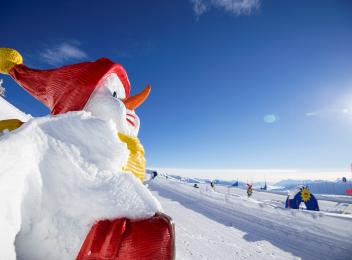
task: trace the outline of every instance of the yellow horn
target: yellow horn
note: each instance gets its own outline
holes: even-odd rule
[[[9,71],[16,65],[21,64],[23,63],[23,59],[20,53],[17,51],[13,49],[7,48],[0,48],[0,73],[5,74],[9,74]]]

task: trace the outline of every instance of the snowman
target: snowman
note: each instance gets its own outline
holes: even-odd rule
[[[126,72],[122,66],[106,58],[102,58],[95,61],[70,65],[48,70],[38,70],[29,68],[23,64],[22,56],[15,50],[7,48],[0,48],[0,73],[10,75],[17,83],[34,97],[49,108],[52,116],[77,111],[87,111],[93,116],[113,124],[117,131],[117,137],[122,142],[126,143],[129,153],[128,159],[125,165],[119,170],[132,173],[138,179],[143,182],[145,174],[145,166],[144,149],[138,138],[140,123],[139,118],[135,111],[147,98],[151,89],[148,84],[139,94],[130,96],[131,86]],[[110,220],[97,220],[82,243],[77,259],[170,259],[174,257],[174,230],[172,220],[165,214],[156,211],[154,216],[146,219],[132,220],[125,218]],[[9,124],[12,130],[21,126],[22,122],[17,119],[0,122],[0,127]]]
[[[130,171],[137,177],[143,181],[145,173],[145,169],[144,150],[137,137],[139,132],[140,122],[138,115],[135,113],[135,109],[141,105],[145,101],[149,94],[151,89],[148,84],[145,89],[138,94],[127,98],[128,92],[117,75],[118,74],[113,73],[106,76],[98,85],[90,97],[84,108],[85,111],[91,112],[92,115],[105,120],[110,121],[115,125],[118,131],[119,138],[128,145],[130,152],[129,161],[124,170]],[[124,74],[127,81],[129,85],[127,74]]]

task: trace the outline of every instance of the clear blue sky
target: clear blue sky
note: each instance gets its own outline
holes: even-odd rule
[[[132,93],[139,91],[147,82],[152,84],[151,98],[137,111],[142,121],[140,137],[145,146],[149,165],[164,167],[201,168],[290,168],[348,169],[352,159],[352,1],[253,1],[252,5],[243,8],[235,1],[220,0],[216,3],[208,0],[103,1],[5,1],[1,4],[0,29],[0,46],[16,48],[24,55],[26,65],[37,68],[49,68],[87,60],[93,60],[105,56],[125,66],[132,84]],[[2,76],[7,92],[7,99],[22,110],[35,116],[45,116],[49,111],[6,76]]]

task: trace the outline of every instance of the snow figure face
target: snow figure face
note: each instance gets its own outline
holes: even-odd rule
[[[305,202],[309,201],[311,197],[309,189],[306,187],[304,187],[301,192],[301,197],[304,202]]]
[[[101,81],[92,94],[84,109],[84,110],[92,113],[92,115],[107,121],[111,121],[115,124],[118,131],[119,132],[127,135],[136,137],[139,131],[140,123],[139,117],[137,115],[134,110],[127,109],[123,101],[126,97],[125,90],[122,83],[116,74],[109,74],[105,79]]]

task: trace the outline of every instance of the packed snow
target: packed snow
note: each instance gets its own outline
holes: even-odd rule
[[[0,237],[1,259],[74,259],[89,230],[95,221],[102,219],[112,219],[122,217],[127,217],[132,219],[150,217],[156,212],[161,210],[160,204],[143,184],[130,173],[118,172],[126,164],[129,153],[126,144],[119,141],[114,124],[92,117],[88,112],[73,112],[53,117],[33,118],[19,128],[0,137],[0,228],[1,232]]]
[[[168,176],[159,174],[157,178],[148,181],[148,186],[161,203],[166,213],[174,218],[176,229],[176,259],[351,259],[352,251],[352,215],[342,214],[341,207],[346,208],[349,204],[343,205],[335,202],[319,200],[322,211],[317,212],[313,211],[288,209],[284,208],[286,196],[262,191],[254,191],[253,196],[248,198],[245,190],[233,187],[215,186],[215,190],[211,188],[209,184],[197,184],[200,188],[194,188],[192,183],[186,183]]]

